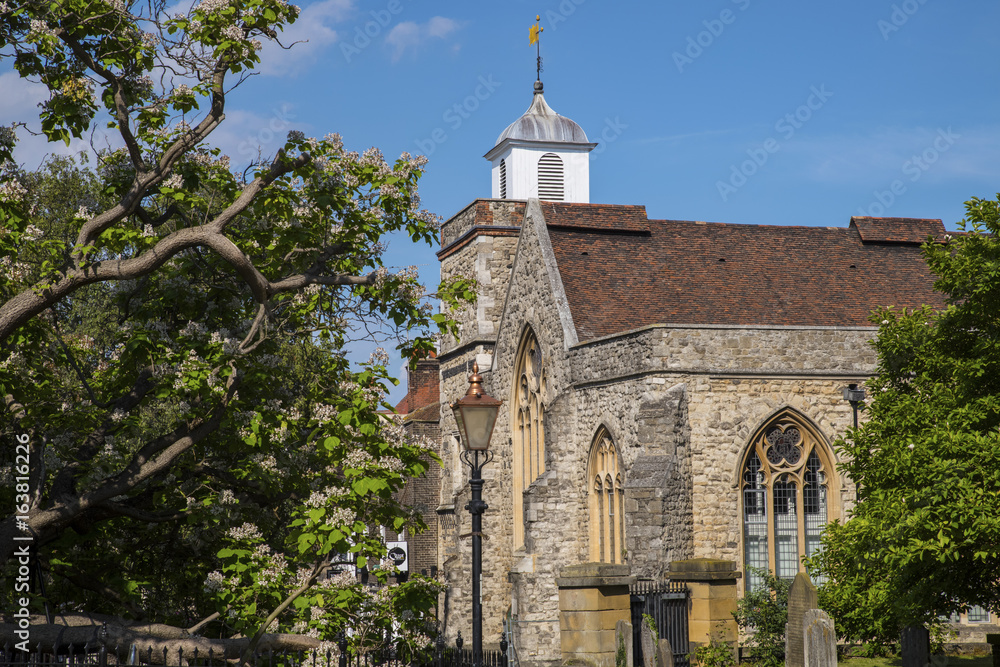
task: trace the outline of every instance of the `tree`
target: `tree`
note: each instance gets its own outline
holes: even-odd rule
[[[926,241],[922,252],[948,305],[940,311],[927,307],[907,312],[885,309],[872,316],[880,331],[874,342],[878,363],[875,375],[868,383],[867,421],[838,443],[844,470],[858,486],[858,501],[848,521],[829,525],[823,537],[823,550],[810,565],[829,579],[820,590],[822,605],[833,612],[840,632],[862,641],[897,641],[901,626],[928,622],[975,604],[1000,612],[1000,356],[1000,194],[995,201],[975,198],[967,202],[962,234]]]
[[[405,155],[390,165],[375,148],[360,155],[347,151],[337,134],[315,140],[293,130],[277,155],[239,170],[206,141],[223,120],[227,94],[249,76],[265,40],[276,40],[299,11],[282,0],[204,0],[182,15],[166,16],[162,0],[27,0],[16,7],[0,1],[0,57],[12,57],[19,75],[46,85],[50,93],[40,112],[41,130],[52,141],[84,136],[105,119],[122,146],[95,152],[96,173],[70,160],[52,160],[37,173],[26,173],[12,161],[20,124],[0,130],[0,394],[4,399],[2,439],[27,445],[27,464],[5,448],[0,502],[15,512],[0,521],[0,569],[14,581],[16,537],[30,535],[51,604],[135,620],[164,622],[224,637],[245,635],[239,651],[250,651],[271,627],[328,640],[344,623],[381,623],[403,603],[413,611],[403,629],[418,640],[434,586],[420,578],[369,603],[353,578],[329,575],[339,562],[369,568],[383,580],[390,571],[374,526],[420,529],[419,517],[397,504],[395,493],[407,478],[423,473],[433,454],[384,415],[388,356],[381,351],[359,369],[348,363],[344,347],[367,326],[390,326],[405,358],[416,359],[433,348],[432,333],[454,332],[454,322],[434,313],[412,267],[393,274],[383,264],[384,237],[395,232],[415,242],[433,242],[438,218],[420,209],[417,185],[425,160]],[[471,296],[465,280],[443,285],[437,295],[450,302]]]

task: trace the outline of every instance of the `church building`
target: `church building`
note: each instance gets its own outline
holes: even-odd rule
[[[448,403],[464,396],[474,362],[478,364],[487,393],[504,401],[490,445],[497,458],[484,469],[483,564],[484,642],[495,647],[505,626],[521,663],[560,663],[558,578],[563,567],[590,562],[624,564],[637,579],[662,580],[672,561],[695,558],[727,559],[743,572],[739,590],[756,582],[747,567],[765,568],[790,579],[801,569],[801,557],[816,551],[824,523],[847,517],[855,497],[854,484],[838,472],[833,442],[853,424],[852,407],[842,393],[849,384],[862,385],[874,370],[872,310],[943,304],[920,253],[920,243],[945,234],[941,220],[852,217],[841,227],[773,226],[648,219],[644,206],[590,203],[590,142],[581,126],[550,108],[539,81],[527,111],[504,130],[485,156],[491,166],[492,198],[475,200],[442,224],[439,257],[442,279],[459,274],[477,279],[478,302],[454,315],[461,323],[461,340],[443,339],[438,355],[433,400],[443,468],[436,474],[437,495],[425,503],[436,542],[436,574],[448,587],[438,611],[447,637],[470,636],[469,468],[461,460],[458,430]],[[413,386],[405,408],[427,423],[428,409],[411,401]]]

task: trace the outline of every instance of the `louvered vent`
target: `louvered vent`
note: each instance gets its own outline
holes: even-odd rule
[[[507,197],[507,182],[506,165],[505,160],[501,160],[499,172],[500,184],[499,188],[500,198],[505,200]]]
[[[562,159],[556,154],[549,153],[543,155],[538,161],[538,199],[553,201],[564,201],[564,171]]]

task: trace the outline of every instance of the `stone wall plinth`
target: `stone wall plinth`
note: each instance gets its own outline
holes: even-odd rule
[[[603,563],[584,563],[565,567],[556,580],[559,590],[561,652],[563,662],[580,661],[599,667],[615,667],[615,630],[617,621],[630,621],[630,597],[629,587],[634,581],[628,566]]]
[[[736,569],[736,563],[732,561],[704,558],[672,561],[667,577],[673,581],[684,582],[691,590],[689,614],[689,640],[691,649],[709,644],[713,638],[729,643],[736,650],[738,635],[738,629],[732,613],[737,609],[737,581],[743,574]]]

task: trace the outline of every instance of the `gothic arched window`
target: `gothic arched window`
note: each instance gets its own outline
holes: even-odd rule
[[[538,198],[551,201],[564,201],[564,168],[562,159],[554,153],[545,153],[538,161]]]
[[[740,480],[744,556],[748,590],[761,585],[760,578],[750,571],[751,567],[768,570],[785,579],[791,579],[802,569],[801,560],[804,555],[813,555],[819,548],[822,529],[833,516],[836,504],[831,504],[835,466],[829,448],[818,432],[791,410],[783,410],[756,432],[742,464]]]
[[[540,346],[533,332],[529,329],[525,333],[518,353],[513,385],[514,399],[512,403],[513,449],[513,497],[515,549],[524,547],[524,524],[523,491],[545,471],[545,446],[543,420],[543,402],[546,380]]]
[[[587,471],[589,517],[590,557],[592,561],[612,563],[623,563],[625,549],[623,476],[620,467],[618,451],[608,431],[603,426],[596,435],[591,447]]]

